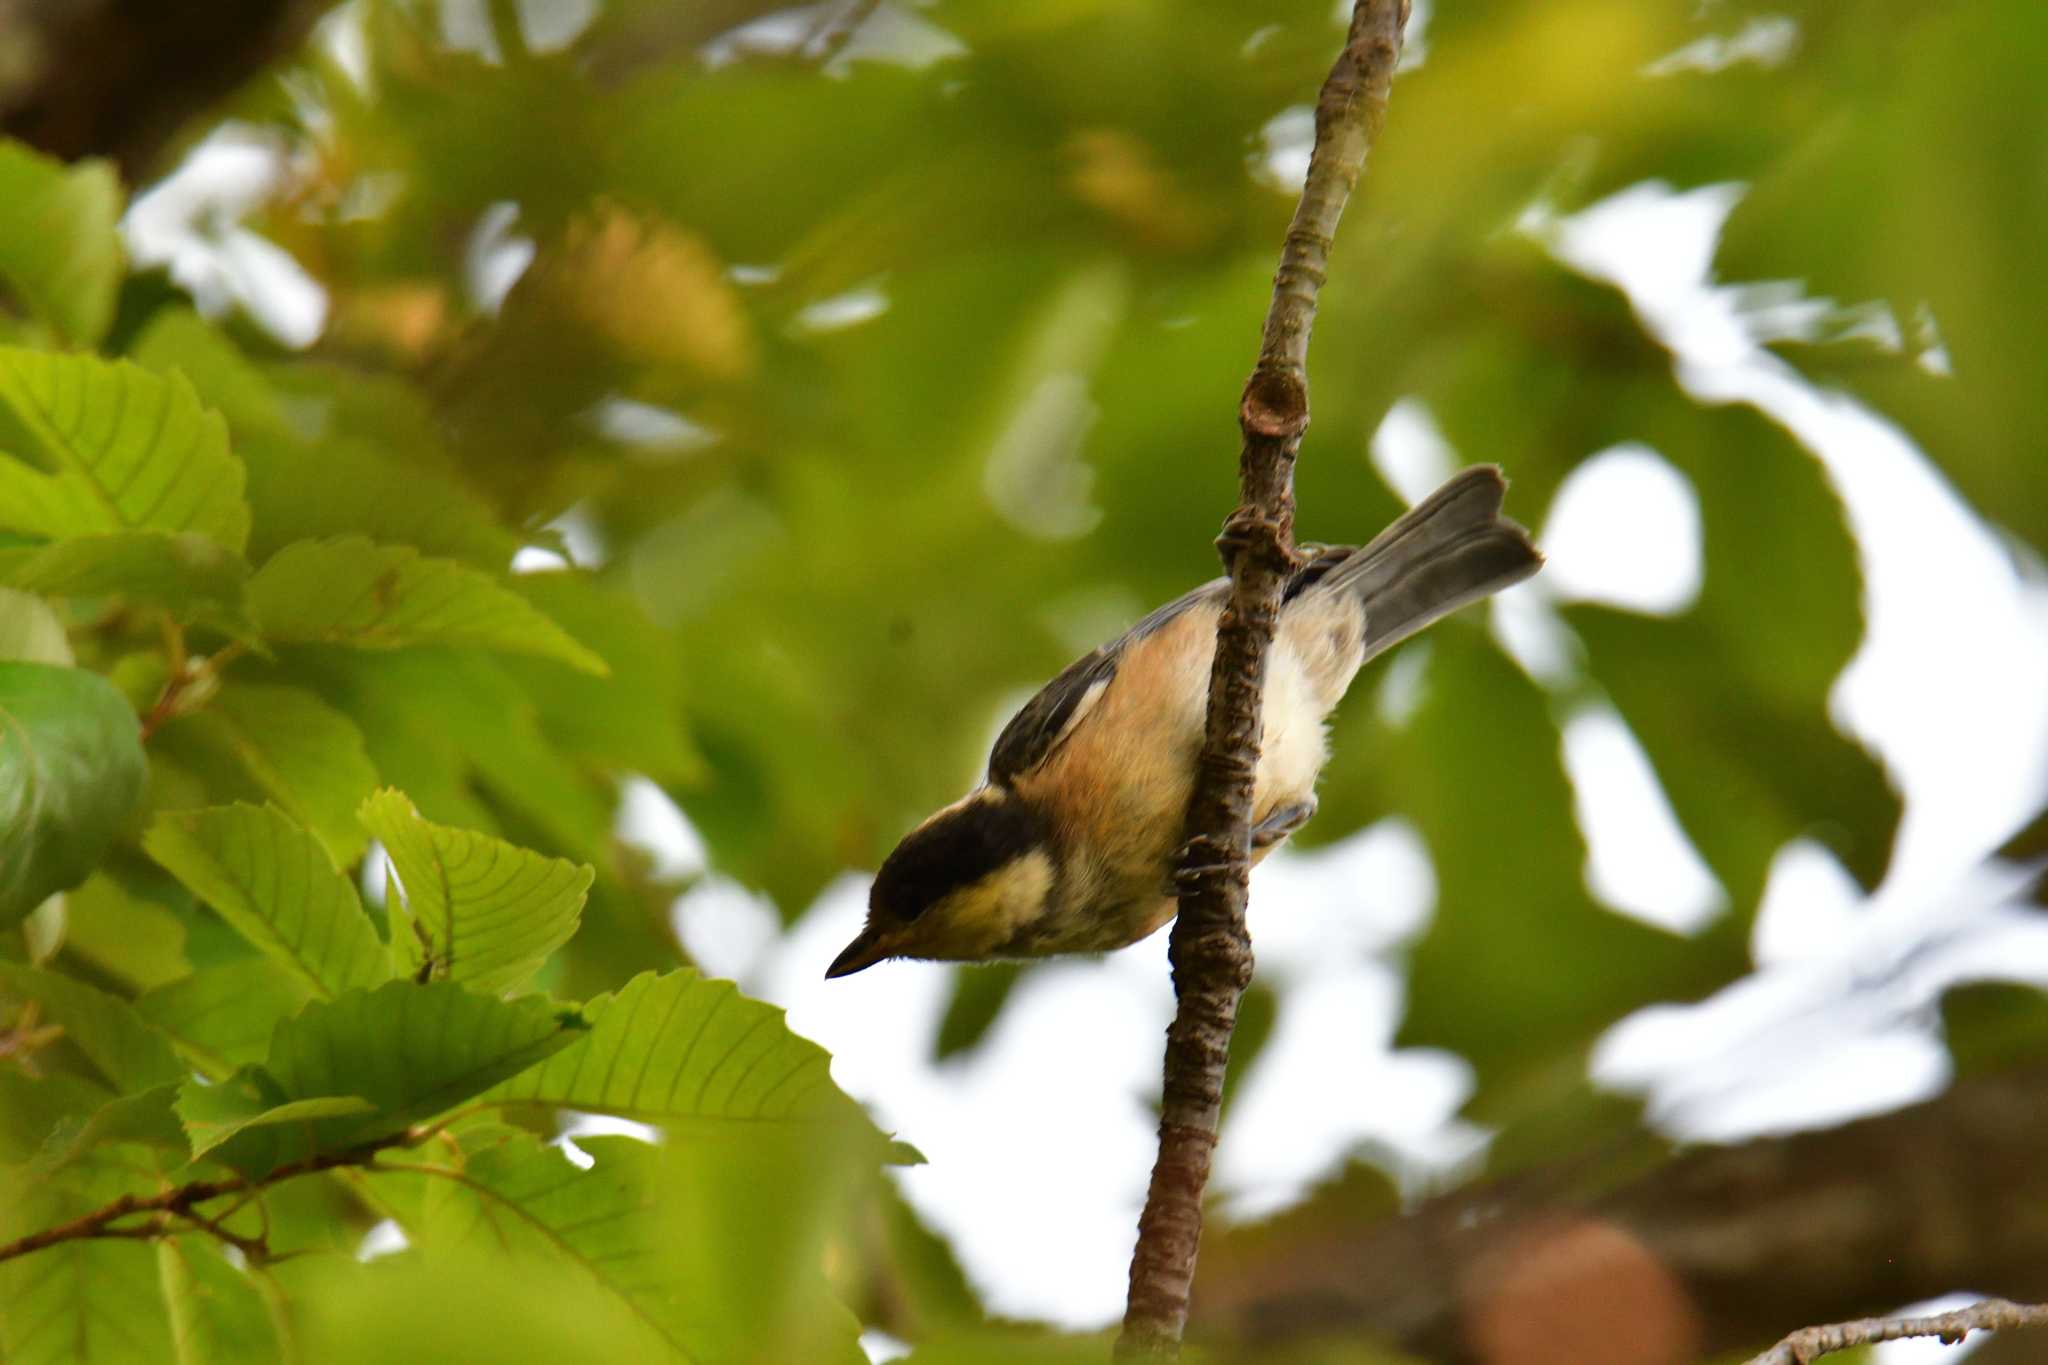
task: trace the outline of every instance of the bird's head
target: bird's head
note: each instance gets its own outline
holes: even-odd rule
[[[871,888],[867,925],[826,971],[827,978],[843,977],[891,957],[978,961],[992,956],[1024,926],[1046,913],[1054,890],[1055,870],[1048,824],[1032,805],[998,786],[987,786],[933,815],[907,835],[883,863]]]

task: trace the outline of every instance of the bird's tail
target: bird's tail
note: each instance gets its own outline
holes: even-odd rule
[[[1498,466],[1482,465],[1464,469],[1364,546],[1335,564],[1313,585],[1317,590],[1349,590],[1363,603],[1365,618],[1365,655],[1368,659],[1460,608],[1533,575],[1544,561],[1523,527],[1500,514],[1506,483]]]

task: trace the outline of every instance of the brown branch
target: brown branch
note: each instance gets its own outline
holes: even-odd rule
[[[1232,594],[1218,627],[1205,735],[1187,818],[1179,911],[1169,945],[1178,1008],[1167,1037],[1158,1153],[1140,1223],[1118,1358],[1176,1354],[1184,1326],[1202,1222],[1202,1200],[1216,1138],[1223,1078],[1240,996],[1251,978],[1252,954],[1244,918],[1248,891],[1249,831],[1266,659],[1287,577],[1294,565],[1292,472],[1300,442],[1309,424],[1306,354],[1333,235],[1383,118],[1408,10],[1407,0],[1357,0],[1345,46],[1320,93],[1310,168],[1282,251],[1258,359],[1241,397],[1241,501],[1217,541],[1232,578]]]
[[[1875,1318],[1803,1329],[1788,1336],[1775,1347],[1754,1357],[1747,1365],[1805,1365],[1827,1354],[1866,1345],[1915,1337],[1939,1337],[1944,1344],[1959,1344],[1972,1331],[1991,1331],[2048,1326],[2048,1305],[2023,1305],[1993,1298],[1953,1312],[1921,1317]]]
[[[378,1152],[392,1148],[417,1146],[441,1130],[437,1127],[413,1127],[396,1134],[338,1152],[323,1153],[281,1165],[260,1176],[235,1176],[220,1180],[191,1182],[151,1195],[125,1194],[88,1214],[0,1245],[0,1263],[70,1241],[109,1238],[154,1238],[185,1230],[155,1218],[137,1226],[112,1226],[133,1214],[169,1214],[248,1249],[251,1241],[225,1233],[215,1221],[195,1212],[195,1206],[229,1195],[260,1189],[294,1177],[345,1167],[368,1167]]]
[[[1372,1336],[1442,1365],[1483,1363],[1487,1325],[1544,1323],[1549,1359],[1617,1359],[1596,1340],[1574,1356],[1558,1314],[1600,1340],[1642,1342],[1678,1308],[1694,1322],[1693,1349],[1664,1356],[1640,1350],[1635,1361],[1743,1358],[1801,1325],[1879,1314],[1964,1287],[2023,1301],[2048,1298],[2048,1219],[2015,1217],[2013,1211],[2048,1208],[2048,1164],[2040,1160],[2040,1134],[2048,1129],[2048,1072],[2037,1068],[1969,1077],[1931,1101],[1827,1130],[1694,1149],[1656,1161],[1657,1147],[1632,1143],[1460,1188],[1401,1209],[1389,1189],[1360,1169],[1271,1221],[1214,1231],[1206,1241],[1190,1330],[1224,1359],[1267,1359],[1334,1337]],[[1670,1295],[1648,1295],[1639,1286],[1655,1278],[1669,1281]]]
[[[61,158],[111,156],[130,185],[146,180],[187,124],[298,47],[333,0],[17,0],[0,4],[0,28],[13,61],[0,76],[0,131]]]

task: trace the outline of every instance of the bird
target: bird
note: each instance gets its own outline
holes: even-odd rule
[[[1150,613],[1124,634],[1075,661],[1021,708],[997,736],[982,784],[913,827],[883,862],[872,883],[864,928],[828,967],[827,979],[843,977],[890,959],[983,962],[1113,950],[1148,937],[1176,913],[1175,865],[1203,738],[1217,625],[1232,589],[1218,578]],[[1496,465],[1465,467],[1364,546],[1312,547],[1285,586],[1262,696],[1262,735],[1251,814],[1251,857],[1255,863],[1305,825],[1316,809],[1315,783],[1328,755],[1326,721],[1365,662],[1443,617],[1537,573],[1544,558],[1523,528],[1501,514],[1507,482]]]

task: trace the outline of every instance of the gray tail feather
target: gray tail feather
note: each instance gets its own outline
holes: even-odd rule
[[[1482,465],[1463,470],[1329,572],[1317,588],[1349,590],[1362,602],[1365,614],[1365,654],[1368,659],[1460,608],[1533,575],[1544,562],[1524,528],[1500,514],[1506,483],[1498,466]]]

